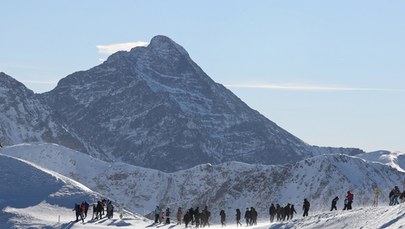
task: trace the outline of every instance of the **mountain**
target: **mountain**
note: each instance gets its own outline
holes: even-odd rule
[[[193,62],[186,50],[167,37],[155,36],[147,47],[137,47],[128,52],[122,51],[113,54],[103,63],[89,70],[74,73],[61,80],[54,90],[37,96],[40,100],[50,108],[52,118],[63,127],[81,143],[74,146],[67,145],[60,139],[52,141],[89,154],[104,160],[121,161],[135,165],[170,172],[177,171],[205,163],[219,164],[228,161],[238,161],[247,163],[278,164],[294,162],[309,157],[326,153],[358,154],[364,152],[358,149],[326,148],[310,146],[278,126],[256,111],[250,108],[229,90],[209,78],[197,64]]]
[[[373,152],[369,152],[356,155],[357,157],[362,158],[368,161],[371,161],[378,162],[383,164],[388,165],[400,171],[405,172],[405,153],[397,151],[398,152],[382,151],[377,151]]]
[[[166,173],[156,170],[143,168],[118,162],[105,162],[81,153],[53,144],[24,144],[4,148],[2,153],[27,160],[40,166],[70,177],[92,189],[121,203],[133,211],[141,213],[147,213],[153,210],[156,205],[176,209],[180,207],[186,208],[208,205],[212,212],[219,212],[219,208],[224,208],[228,214],[232,214],[236,208],[244,209],[253,206],[258,210],[260,217],[266,217],[270,203],[278,203],[282,205],[289,203],[295,204],[299,214],[301,214],[302,200],[307,197],[311,202],[311,211],[329,211],[331,200],[338,195],[341,199],[338,204],[338,209],[343,209],[343,199],[348,190],[355,194],[354,208],[372,205],[374,196],[373,191],[378,186],[382,191],[380,198],[380,203],[388,203],[388,192],[396,185],[401,184],[404,173],[381,163],[369,162],[360,158],[343,155],[323,155],[284,165],[253,165],[237,162],[227,162],[219,165],[203,164],[189,169],[171,173]],[[213,221],[217,220],[218,215],[213,215]]]
[[[70,133],[51,116],[51,108],[40,100],[38,96],[32,91],[28,89],[21,83],[4,73],[0,72],[0,142],[4,145],[15,144],[27,142],[51,142],[64,145],[71,148],[84,149],[77,137]]]

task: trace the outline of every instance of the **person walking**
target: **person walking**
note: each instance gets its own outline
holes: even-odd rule
[[[240,224],[241,217],[241,213],[240,209],[236,209],[236,222],[237,220],[236,224],[237,222],[237,228],[239,225],[242,226],[241,222]]]
[[[221,210],[220,213],[221,223],[222,227],[226,226],[225,222],[226,218],[226,215],[224,210]]]
[[[303,212],[303,217],[308,216],[308,212],[310,207],[310,203],[305,197],[303,205],[304,214]]]
[[[271,224],[274,220],[274,218],[276,214],[277,213],[276,208],[273,203],[272,203],[269,209],[270,220]]]
[[[159,218],[160,210],[159,206],[156,206],[154,213],[155,213],[155,224],[158,224]]]
[[[295,209],[293,203],[290,208],[290,219],[294,219],[293,218],[294,213],[297,213]]]
[[[182,214],[183,216],[182,209],[183,208],[179,207],[177,213],[177,222],[178,220],[177,225],[181,225],[182,219]]]
[[[246,226],[249,226],[250,221],[251,217],[251,213],[249,209],[250,208],[246,208],[245,214],[244,217],[246,221]]]
[[[332,200],[331,209],[330,211],[333,211],[333,209],[336,210],[337,210],[337,209],[336,205],[338,200],[339,200],[338,196],[337,196]]]
[[[167,208],[166,211],[166,220],[165,224],[170,224],[170,212],[171,214],[170,208]]]
[[[399,190],[398,186],[395,186],[394,191],[394,196],[393,194],[394,201],[393,205],[395,205],[399,204],[399,201],[398,200],[401,194],[400,190]]]

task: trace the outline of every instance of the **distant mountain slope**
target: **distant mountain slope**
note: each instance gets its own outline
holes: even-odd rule
[[[85,149],[81,143],[79,138],[69,131],[52,117],[50,107],[39,100],[38,95],[34,94],[34,92],[28,89],[21,83],[4,73],[0,72],[0,142],[4,145],[17,144],[27,142],[51,142],[56,143],[84,151]]]
[[[398,152],[382,151],[377,151],[373,152],[369,152],[361,154],[355,156],[364,159],[368,161],[372,161],[382,163],[390,166],[400,171],[405,172],[405,153],[397,151]]]
[[[189,168],[204,163],[218,164],[228,161],[237,161],[249,163],[280,164],[293,162],[316,155],[327,153],[357,154],[363,152],[359,149],[327,148],[311,147],[249,107],[226,88],[210,79],[197,64],[193,62],[185,49],[167,37],[155,36],[147,47],[136,47],[129,52],[121,51],[113,54],[104,63],[89,70],[74,73],[61,80],[55,89],[39,96],[51,109],[53,117],[82,143],[85,147],[71,147],[102,159],[114,161],[118,160],[135,165],[171,172]]]
[[[225,208],[228,213],[233,214],[234,209],[254,206],[258,209],[261,216],[267,213],[268,208],[271,203],[278,203],[282,205],[293,202],[300,213],[302,200],[307,197],[311,202],[311,210],[329,210],[330,202],[333,197],[338,196],[343,200],[338,203],[338,208],[342,209],[344,196],[349,189],[355,194],[354,208],[372,205],[373,197],[373,191],[377,186],[382,190],[381,203],[388,201],[388,192],[392,187],[401,183],[404,174],[388,166],[377,163],[367,162],[361,159],[344,155],[329,155],[319,156],[291,164],[280,166],[252,165],[236,162],[229,162],[218,165],[200,165],[190,169],[171,173],[164,173],[160,171],[133,166],[122,163],[108,163],[68,149],[57,145],[41,144],[26,144],[3,148],[4,153],[25,159],[70,177],[105,195],[110,196],[134,211],[141,213],[153,210],[156,205],[173,208],[181,207],[185,208],[208,205],[213,212],[219,212],[219,208]]]

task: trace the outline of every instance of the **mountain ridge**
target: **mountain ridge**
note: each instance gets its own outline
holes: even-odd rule
[[[285,165],[272,165],[248,164],[240,162],[227,162],[218,165],[202,164],[186,170],[168,173],[153,169],[149,169],[118,162],[104,162],[61,146],[48,144],[25,144],[4,148],[3,153],[9,155],[27,160],[38,165],[68,176],[102,194],[113,198],[133,211],[138,212],[152,211],[156,205],[177,209],[179,207],[187,208],[208,205],[213,212],[219,212],[221,207],[233,212],[235,208],[255,207],[262,217],[267,211],[271,203],[285,205],[289,203],[294,203],[299,210],[303,199],[307,198],[311,201],[312,211],[322,211],[329,210],[331,199],[336,196],[343,197],[349,189],[355,196],[354,207],[371,206],[374,197],[373,190],[378,186],[381,190],[380,202],[387,202],[389,190],[401,181],[404,173],[381,163],[368,162],[360,158],[344,155],[322,155]],[[343,201],[339,201],[338,208],[343,208]]]
[[[49,112],[49,117],[61,128],[54,132],[54,138],[45,141],[61,144],[104,160],[121,161],[135,165],[162,170],[167,172],[185,169],[204,163],[218,164],[227,161],[239,161],[248,163],[279,164],[294,162],[304,158],[327,153],[340,153],[353,154],[362,153],[361,149],[321,147],[311,146],[299,139],[251,108],[225,87],[213,81],[191,58],[185,49],[166,36],[155,36],[147,47],[137,47],[128,52],[122,51],[113,54],[103,63],[88,70],[76,72],[60,80],[54,89],[46,93],[34,95],[34,99],[40,101]],[[11,144],[22,143],[25,139],[14,140],[8,139]],[[54,130],[45,123],[41,128]]]

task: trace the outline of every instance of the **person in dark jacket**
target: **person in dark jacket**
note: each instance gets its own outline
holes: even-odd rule
[[[192,213],[193,218],[192,222],[192,226],[194,223],[194,221],[197,228],[200,226],[202,216],[201,218],[201,214],[199,210],[199,207],[197,207]]]
[[[240,209],[236,209],[236,222],[237,220],[236,224],[237,222],[237,228],[239,225],[242,226],[241,222],[240,224],[241,217],[241,213]]]
[[[294,219],[293,218],[294,213],[297,213],[295,209],[293,203],[290,208],[290,219]]]
[[[224,210],[221,210],[220,212],[221,224],[222,226],[226,226],[225,222],[226,218],[226,214]]]
[[[276,209],[277,221],[281,221],[281,206],[278,204],[276,204]]]
[[[190,223],[192,216],[193,212],[192,208],[191,210],[190,208],[184,216],[185,227],[188,228],[188,224]]]
[[[290,217],[290,203],[288,203],[284,208],[284,212],[285,214],[283,220],[287,219],[288,221]]]
[[[274,220],[274,218],[277,212],[276,213],[276,208],[273,203],[272,203],[269,209],[270,220],[271,224]]]
[[[166,217],[166,222],[164,223],[169,224],[170,224],[170,212],[171,214],[170,208],[167,208],[166,211],[166,215],[165,213]]]
[[[75,206],[73,210],[75,211],[76,217],[76,222],[80,221],[79,220],[79,216],[83,223],[84,223],[84,221],[83,212],[81,206],[82,205],[76,204],[75,205]]]
[[[257,220],[258,214],[254,207],[251,207],[251,216],[250,225],[257,225]]]
[[[337,210],[337,209],[336,205],[339,199],[337,195],[332,201],[331,210],[329,211],[333,211],[333,209]]]
[[[211,215],[210,211],[209,211],[207,206],[205,206],[205,207],[202,211],[201,223],[203,226],[204,227],[208,225],[209,226],[210,226],[209,221],[209,219]]]
[[[304,214],[303,212],[303,217],[308,216],[308,212],[310,207],[310,203],[305,197],[303,205]]]
[[[398,200],[401,194],[400,190],[399,190],[398,186],[395,186],[394,191],[393,200],[394,198],[393,205],[399,204],[399,201]]]
[[[102,212],[104,207],[102,201],[98,201],[97,204],[96,208],[97,210],[96,219],[102,219]]]
[[[246,208],[245,214],[244,217],[246,221],[246,225],[247,223],[246,227],[247,225],[248,227],[251,219],[251,213],[249,209],[250,208]]]

